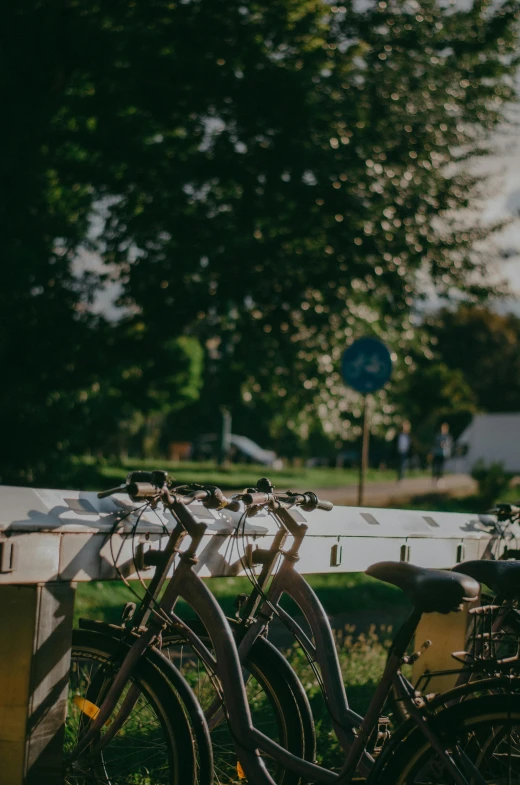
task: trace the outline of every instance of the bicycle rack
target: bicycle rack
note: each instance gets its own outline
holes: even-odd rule
[[[95,493],[1,486],[0,491],[0,705],[0,762],[3,785],[54,785],[60,782],[61,735],[65,716],[75,585],[81,581],[100,581],[117,579],[107,534],[120,522],[111,546],[119,568],[130,580],[135,573],[131,533],[136,524],[135,505],[122,495],[99,500]],[[402,559],[424,566],[449,567],[455,563],[463,551],[465,559],[481,558],[491,546],[492,536],[476,515],[336,506],[332,512],[300,512],[309,527],[298,564],[300,573],[356,572],[381,559]],[[242,573],[242,565],[232,536],[241,514],[207,509],[196,503],[191,508],[208,526],[196,571],[203,576],[234,576]],[[136,553],[142,567],[149,569],[166,537],[162,526],[172,527],[171,517],[146,513],[135,530],[139,541]],[[277,525],[266,511],[246,521],[245,534],[256,550],[270,546]],[[452,614],[456,638],[464,632],[464,615]],[[413,667],[431,667],[430,648]],[[436,637],[421,624],[418,634],[422,640]],[[447,616],[442,616],[442,637],[446,636]]]

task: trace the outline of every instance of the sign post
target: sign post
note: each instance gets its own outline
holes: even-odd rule
[[[359,468],[358,495],[357,504],[363,506],[364,490],[364,484],[366,472],[368,466],[369,444],[370,422],[370,404],[371,400],[369,395],[365,395],[363,401],[363,416],[361,458]]]
[[[368,466],[370,421],[370,394],[382,388],[390,378],[392,370],[392,362],[390,353],[386,345],[377,339],[368,337],[356,340],[343,354],[341,364],[341,375],[348,386],[363,394],[363,424],[358,491],[358,507],[363,505],[365,475]]]

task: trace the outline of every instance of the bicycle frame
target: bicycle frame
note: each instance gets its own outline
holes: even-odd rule
[[[72,753],[72,757],[77,757],[92,744],[89,755],[99,753],[126,720],[138,697],[138,691],[131,688],[111,725],[98,741],[99,733],[112,714],[136,664],[154,642],[166,625],[160,616],[153,615],[152,603],[156,600],[184,534],[192,535],[189,548],[181,554],[178,564],[159,604],[159,611],[176,621],[173,610],[178,599],[183,598],[198,615],[207,631],[215,652],[214,658],[201,641],[199,651],[210,657],[226,698],[226,709],[238,758],[248,778],[258,785],[275,785],[256,749],[255,737],[271,742],[253,727],[241,667],[232,631],[219,605],[202,580],[192,569],[197,562],[196,553],[207,527],[197,522],[183,503],[173,501],[168,506],[180,525],[176,526],[170,536],[162,562],[152,582],[153,586],[138,615],[138,619],[150,619],[149,625],[134,642],[125,656],[96,717]],[[307,774],[313,778],[317,772],[323,774],[323,769],[311,763],[306,763]],[[322,782],[336,782],[338,776],[328,771]]]
[[[98,742],[98,733],[112,713],[139,659],[154,642],[166,625],[164,615],[185,629],[189,629],[174,613],[175,604],[180,597],[191,606],[206,629],[214,650],[214,656],[191,630],[189,636],[199,656],[213,668],[222,686],[228,722],[233,736],[237,755],[248,778],[257,785],[276,785],[257,751],[264,751],[291,770],[316,783],[346,785],[360,768],[366,771],[374,761],[366,751],[366,745],[377,724],[393,682],[397,681],[398,690],[424,734],[441,757],[457,785],[469,785],[466,779],[429,725],[426,713],[419,710],[413,701],[413,687],[402,675],[399,669],[422,613],[414,609],[396,635],[381,679],[364,719],[349,708],[332,631],[324,610],[310,586],[294,568],[300,546],[308,527],[297,522],[286,508],[281,506],[273,512],[282,526],[269,551],[255,551],[257,561],[263,558],[263,568],[259,580],[260,591],[255,587],[246,605],[244,615],[245,632],[237,648],[232,631],[217,601],[193,569],[197,562],[196,553],[207,527],[195,519],[185,504],[170,496],[168,506],[178,523],[171,534],[147,595],[137,616],[137,624],[149,623],[128,651],[94,721],[75,749],[76,756],[93,744],[89,754],[98,753],[123,724],[139,695],[135,689],[130,690],[110,727]],[[250,648],[272,619],[283,594],[290,596],[297,604],[310,625],[316,644],[312,644],[294,620],[282,612],[283,616],[309,653],[319,664],[324,682],[327,707],[333,719],[334,727],[346,756],[342,769],[337,773],[297,757],[252,726],[241,665]],[[180,555],[179,562],[159,603],[157,598],[185,534],[192,538],[188,549]],[[284,558],[264,597],[263,586],[269,582],[280,553]],[[469,760],[467,762],[475,785],[483,782]],[[287,552],[281,549],[290,533],[295,541]],[[152,602],[158,603],[161,616],[153,613]]]
[[[306,524],[299,523],[282,504],[270,510],[282,526],[269,551],[258,550],[251,553],[252,561],[263,565],[258,581],[243,609],[242,620],[245,630],[237,648],[242,662],[259,635],[263,634],[276,613],[291,631],[307,654],[318,663],[323,680],[325,701],[335,732],[346,755],[345,762],[338,775],[337,783],[349,783],[354,773],[366,773],[375,760],[366,752],[366,745],[376,727],[393,683],[397,683],[398,693],[435,750],[441,755],[456,782],[465,785],[467,781],[428,724],[428,719],[417,708],[413,700],[416,691],[399,670],[422,614],[414,609],[397,634],[390,650],[384,672],[364,717],[358,715],[350,709],[340,667],[332,630],[325,612],[317,596],[307,582],[295,569],[301,544],[308,529]],[[305,776],[307,772],[301,761],[271,742],[267,744],[259,738],[259,747],[300,775]],[[284,594],[289,596],[298,606],[311,630],[315,645],[292,618],[278,604]],[[286,551],[281,550],[289,534],[293,536],[293,545]],[[276,561],[281,553],[282,562],[268,587]],[[315,773],[316,782],[328,782]],[[465,761],[472,770],[471,762]]]

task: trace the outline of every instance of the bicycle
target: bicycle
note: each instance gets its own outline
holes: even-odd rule
[[[224,711],[229,724],[242,774],[257,785],[274,785],[259,753],[264,753],[302,781],[350,783],[357,774],[369,774],[370,783],[419,782],[450,781],[462,785],[497,782],[494,767],[505,764],[502,749],[505,741],[510,776],[513,762],[511,729],[520,724],[520,701],[516,695],[494,695],[449,708],[430,708],[428,701],[418,696],[399,669],[407,660],[406,651],[422,613],[434,610],[448,612],[477,597],[479,586],[471,577],[437,570],[425,570],[401,563],[386,563],[372,566],[367,572],[377,578],[390,581],[408,591],[414,602],[414,608],[394,639],[383,675],[364,719],[348,709],[330,626],[317,598],[294,566],[307,526],[295,520],[289,509],[295,505],[303,509],[330,509],[332,504],[320,502],[314,494],[274,494],[271,486],[244,493],[230,503],[245,505],[246,513],[266,505],[282,526],[270,549],[251,552],[251,562],[262,564],[261,575],[244,607],[245,631],[235,649],[231,630],[214,599],[192,569],[205,527],[196,521],[185,505],[197,497],[230,504],[217,489],[202,489],[180,498],[178,487],[170,489],[165,484],[137,483],[130,489],[133,500],[147,498],[155,505],[161,499],[178,520],[137,617],[144,630],[130,648],[97,716],[89,726],[80,746],[87,748],[113,710],[115,685],[124,682],[134,650],[144,651],[157,637],[157,628],[178,623],[198,654],[218,678],[224,702],[217,702],[205,716],[209,722]],[[293,628],[320,666],[337,734],[345,753],[345,762],[339,773],[324,769],[264,735],[251,724],[240,667],[276,611]],[[380,714],[393,682],[412,716],[389,740],[380,725]],[[217,657],[213,656],[200,638],[173,613],[178,596],[188,599],[204,624]],[[315,647],[276,603],[284,592],[293,597],[308,617],[315,639]],[[192,538],[159,602],[157,596],[178,549],[179,538],[187,533]],[[376,762],[367,751],[367,744],[378,732],[386,743]],[[292,712],[280,700],[281,721]],[[276,561],[282,556],[281,565],[268,586]],[[283,547],[289,534],[294,539],[291,547],[284,551]]]
[[[236,684],[243,689],[241,670],[230,629],[216,601],[192,568],[196,563],[196,553],[207,527],[188,512],[187,505],[200,500],[210,509],[233,504],[214,486],[200,487],[188,494],[172,493],[165,485],[166,473],[133,472],[124,487],[133,501],[155,505],[161,486],[163,499],[176,517],[176,525],[170,535],[165,551],[146,554],[160,562],[143,603],[132,627],[126,628],[83,621],[83,628],[74,632],[72,652],[73,663],[95,661],[102,674],[89,680],[87,695],[76,695],[76,731],[74,744],[69,731],[67,782],[86,782],[84,774],[95,776],[118,756],[110,752],[116,746],[119,731],[130,723],[139,691],[125,685],[137,664],[144,658],[145,666],[150,661],[166,683],[170,681],[188,718],[188,730],[184,729],[184,742],[178,746],[188,754],[187,740],[190,730],[200,748],[196,762],[185,763],[190,778],[182,779],[170,765],[165,782],[211,782],[213,778],[212,756],[208,750],[208,729],[199,707],[194,711],[194,695],[178,670],[153,647],[166,627],[173,623],[189,633],[200,655],[206,659],[219,682],[230,692]],[[251,668],[255,668],[255,658],[275,660],[278,682],[266,685],[266,691],[276,698],[276,722],[280,730],[280,742],[291,745],[295,753],[305,755],[302,738],[309,733],[303,722],[288,724],[279,710],[279,700],[294,708],[294,717],[300,717],[300,707],[309,714],[305,693],[295,678],[290,683],[290,669],[281,655],[265,641],[260,641],[250,656]],[[203,643],[182,621],[169,616],[166,608],[173,608],[179,595],[185,598],[200,615],[209,631],[220,664]],[[236,720],[240,728],[236,744],[240,749],[240,733],[245,737],[244,730],[252,726],[250,712],[244,693],[236,711]],[[157,599],[185,536],[191,540],[188,549],[180,555],[179,564],[161,602]],[[266,767],[253,751],[245,750],[240,753],[241,766],[263,774]],[[161,714],[162,706],[156,692],[155,714]],[[103,498],[123,489],[118,488],[98,494]],[[109,781],[119,782],[116,771]],[[283,678],[282,662],[289,678]],[[112,723],[105,729],[105,724],[110,718]]]

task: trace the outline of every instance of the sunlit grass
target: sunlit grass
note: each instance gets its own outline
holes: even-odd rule
[[[329,488],[355,485],[358,481],[358,472],[357,468],[347,469],[329,467],[303,468],[289,467],[277,470],[265,466],[252,464],[232,464],[228,466],[219,466],[213,462],[173,462],[161,459],[148,459],[132,458],[118,463],[114,461],[101,461],[88,457],[74,458],[74,463],[68,483],[72,487],[97,490],[115,485],[123,481],[129,471],[141,469],[149,470],[158,468],[168,470],[171,476],[182,482],[196,482],[217,485],[224,489],[240,489],[250,486],[255,486],[259,478],[267,476],[279,490],[295,489],[304,491],[316,488]],[[396,476],[395,471],[391,469],[369,469],[366,476],[368,482],[394,481]],[[419,470],[408,472],[408,476],[424,476],[426,472]]]
[[[333,575],[323,574],[306,576],[307,582],[313,587],[329,615],[341,614],[350,611],[358,612],[363,610],[392,611],[406,606],[406,599],[399,589],[371,578],[362,573],[342,573]],[[75,607],[75,619],[83,616],[117,624],[125,604],[136,599],[131,590],[119,581],[78,583]],[[218,600],[226,615],[235,616],[235,598],[242,593],[249,593],[251,585],[247,577],[205,578],[206,583]],[[181,600],[178,607],[179,615],[193,615]],[[137,581],[131,581],[132,588],[142,596],[144,591]],[[289,609],[290,603],[283,603]]]

